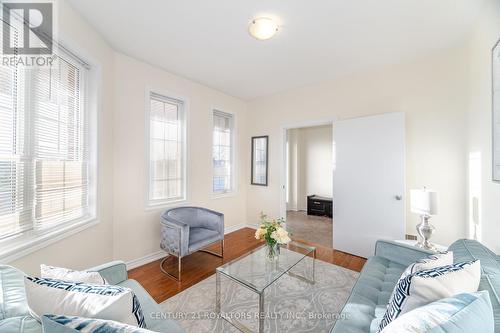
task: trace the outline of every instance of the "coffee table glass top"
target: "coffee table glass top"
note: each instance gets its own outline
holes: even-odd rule
[[[217,272],[222,274],[250,288],[259,293],[263,292],[266,288],[283,275],[289,271],[306,257],[314,253],[315,248],[294,242],[292,242],[287,245],[280,248],[280,252],[279,259],[270,263],[266,257],[267,253],[266,246],[259,247],[246,255],[238,258],[222,266],[217,268]]]

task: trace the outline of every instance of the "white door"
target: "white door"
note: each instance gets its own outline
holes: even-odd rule
[[[405,227],[404,198],[405,118],[403,112],[387,114],[339,121],[334,123],[334,137],[335,155],[333,185],[334,215],[333,224],[333,247],[338,250],[364,257],[368,257],[374,254],[375,242],[379,239],[404,239]]]

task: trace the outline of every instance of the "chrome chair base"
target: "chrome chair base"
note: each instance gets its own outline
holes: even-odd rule
[[[168,255],[161,261],[160,266],[161,271],[169,277],[179,282],[181,281],[181,265],[182,259],[181,257],[177,257],[178,261],[178,275],[177,277],[171,274],[164,269],[164,263],[168,258],[171,255]]]
[[[203,252],[211,254],[220,258],[223,258],[224,252],[224,240],[221,240],[221,252],[220,254],[209,250],[203,249],[198,250],[199,252]],[[211,244],[207,246],[210,246],[214,244]]]
[[[178,257],[174,255],[170,254],[161,260],[160,265],[160,269],[164,274],[178,282],[182,282],[181,281],[182,257]],[[168,258],[171,255],[177,257],[178,263],[178,276],[176,276],[168,272],[164,268],[164,263]],[[224,240],[221,240],[221,252],[220,254],[209,250],[203,249],[197,251],[202,252],[203,252],[216,256],[220,258],[223,258],[224,252]],[[207,247],[212,245],[216,243],[212,243],[212,244],[207,245]]]

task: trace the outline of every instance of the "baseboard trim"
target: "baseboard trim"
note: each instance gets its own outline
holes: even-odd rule
[[[307,208],[291,208],[287,209],[287,211],[298,212],[307,212]]]
[[[246,227],[246,225],[244,224],[239,224],[237,225],[225,227],[224,232],[224,234],[227,234],[238,230]]]
[[[149,263],[160,259],[166,256],[166,253],[163,251],[159,251],[152,253],[143,257],[139,258],[126,262],[127,271],[144,265]]]
[[[156,251],[158,252],[151,253],[145,256],[135,259],[126,262],[127,271],[144,265],[149,263],[163,258],[168,255],[163,251]],[[239,224],[237,225],[225,227],[224,234],[230,233],[246,227],[254,229],[256,228],[256,226],[245,224]]]
[[[245,227],[248,228],[255,229],[259,228],[260,224],[261,223],[258,223],[254,224],[246,224]]]

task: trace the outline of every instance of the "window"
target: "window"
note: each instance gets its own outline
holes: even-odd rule
[[[23,234],[36,236],[46,232],[56,230],[62,226],[66,227],[71,223],[87,221],[95,217],[95,210],[91,206],[91,177],[88,133],[89,127],[89,118],[86,106],[86,82],[89,66],[61,48],[57,52],[58,60],[49,67],[29,68],[0,66],[0,240],[5,240]]]
[[[185,132],[185,113],[184,109],[185,105],[183,101],[159,95],[155,93],[150,93],[149,132],[149,205],[154,205],[186,200],[186,187],[185,164],[186,147]]]
[[[215,110],[213,112],[213,192],[217,194],[221,194],[230,192],[234,190],[234,121],[233,116],[234,115]]]

